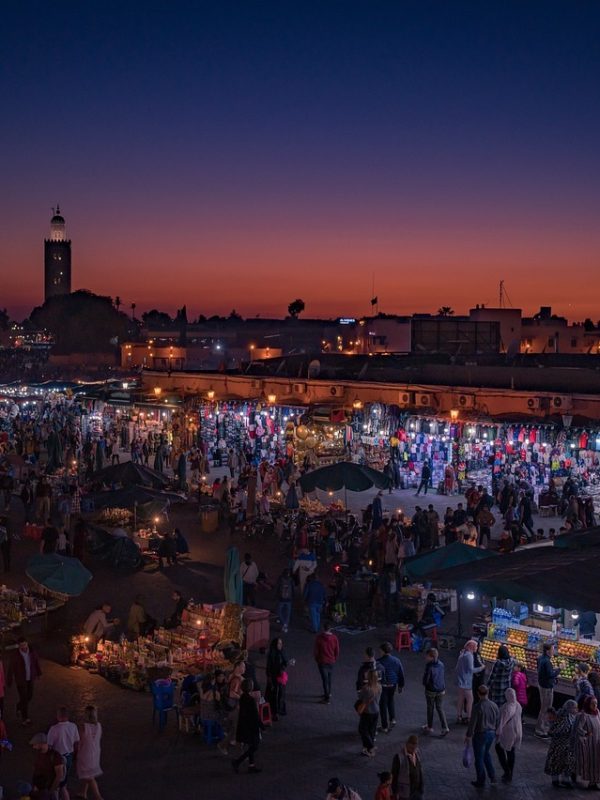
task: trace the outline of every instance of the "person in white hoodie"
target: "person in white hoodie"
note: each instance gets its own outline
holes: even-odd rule
[[[476,640],[469,640],[465,645],[458,658],[455,670],[456,682],[458,688],[457,699],[457,720],[459,724],[468,724],[471,715],[473,704],[473,675],[485,671],[485,663],[477,667],[474,664],[474,654],[477,650],[478,644]]]
[[[515,759],[515,752],[522,742],[522,709],[516,698],[516,692],[510,688],[505,691],[505,701],[500,710],[500,716],[496,734],[496,743],[495,747],[498,758],[503,771],[502,781],[508,783],[512,781]]]

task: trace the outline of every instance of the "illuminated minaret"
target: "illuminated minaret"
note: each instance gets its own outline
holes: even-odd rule
[[[44,264],[45,300],[56,295],[67,294],[71,292],[71,241],[66,238],[65,227],[65,222],[58,205],[51,220],[50,238],[44,241]]]

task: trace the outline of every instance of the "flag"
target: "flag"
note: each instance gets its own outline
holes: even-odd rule
[[[371,305],[373,306],[377,305],[378,301],[378,297],[376,296],[371,299]]]

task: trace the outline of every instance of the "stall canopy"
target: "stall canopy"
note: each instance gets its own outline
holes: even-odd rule
[[[600,546],[600,527],[595,527],[575,533],[572,532],[558,536],[554,541],[554,547],[565,549],[584,549],[590,547],[595,547]]]
[[[487,559],[444,570],[429,576],[432,581],[441,580],[444,586],[455,587],[463,591],[472,591],[489,596],[572,609],[600,611],[600,592],[598,588],[598,576],[600,568],[600,548],[572,550],[544,546],[529,549],[492,559]]]
[[[109,466],[95,472],[91,475],[90,482],[96,484],[104,484],[108,486],[116,484],[120,484],[123,486],[130,486],[134,485],[151,487],[155,489],[160,489],[168,485],[170,481],[168,477],[146,466],[129,461]]]
[[[38,554],[30,558],[26,567],[26,574],[36,584],[55,594],[68,597],[80,595],[84,590],[93,576],[78,559],[54,554]]]
[[[94,510],[100,510],[106,508],[127,508],[131,509],[136,505],[141,505],[151,502],[165,508],[173,504],[185,502],[185,498],[177,493],[159,491],[141,486],[130,486],[123,489],[93,493],[85,496],[86,503],[92,504]]]
[[[304,493],[309,493],[319,489],[326,491],[338,491],[342,489],[358,492],[366,491],[374,486],[380,489],[388,488],[390,481],[388,477],[383,473],[366,466],[359,465],[352,462],[341,462],[320,468],[304,474],[300,479],[300,485]]]
[[[426,577],[432,573],[436,573],[443,570],[477,561],[496,557],[494,553],[488,550],[475,547],[458,542],[450,544],[405,560],[403,567],[410,580]]]

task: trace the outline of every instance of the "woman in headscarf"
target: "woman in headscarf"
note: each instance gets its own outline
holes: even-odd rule
[[[502,781],[506,783],[512,781],[515,762],[515,749],[521,745],[522,739],[522,708],[517,701],[516,692],[511,687],[505,690],[505,701],[500,710],[500,716],[496,736],[497,736],[495,749],[503,772]]]
[[[582,709],[577,716],[574,726],[573,733],[575,744],[576,775],[587,784],[587,789],[597,789],[600,782],[600,716],[598,712],[598,701],[594,695],[584,696]]]
[[[545,765],[544,772],[551,776],[553,786],[557,788],[562,786],[572,788],[571,775],[575,773],[575,758],[572,739],[572,733],[577,714],[577,702],[571,699],[566,702],[554,716],[549,728],[550,744]]]
[[[516,663],[515,659],[511,657],[509,649],[506,645],[500,645],[498,651],[496,660],[493,666],[488,680],[489,694],[489,699],[493,702],[500,708],[506,701],[505,693],[507,689],[511,687],[512,672]]]

